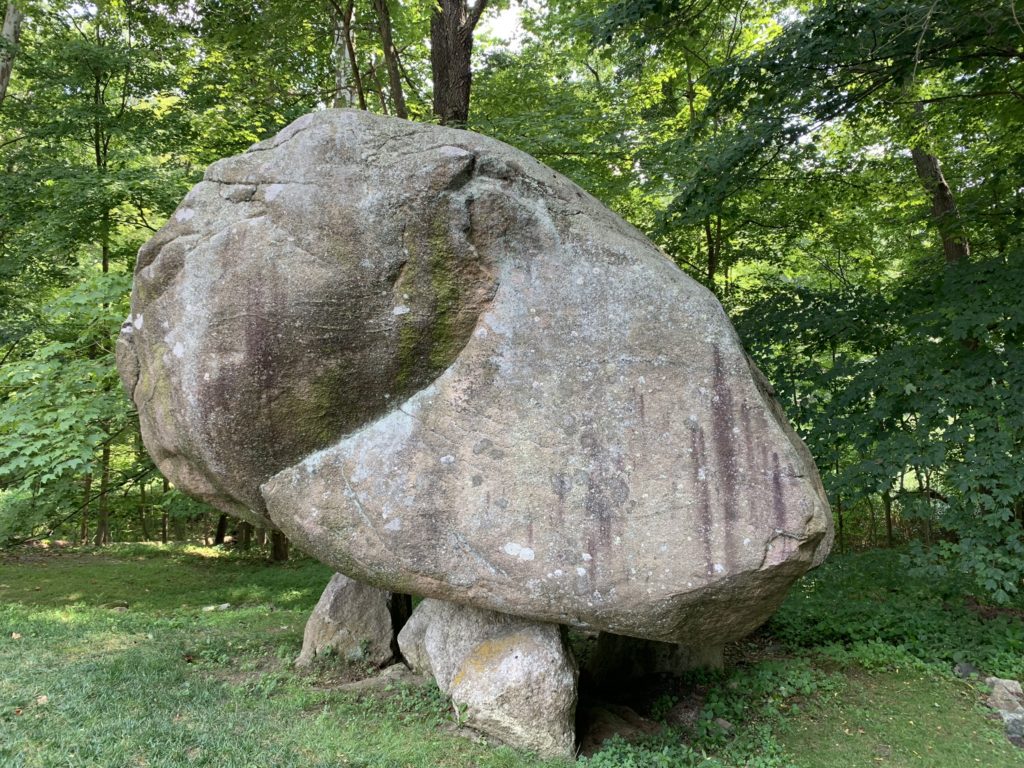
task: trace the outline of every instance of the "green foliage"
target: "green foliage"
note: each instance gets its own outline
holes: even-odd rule
[[[916,667],[921,664],[938,665],[948,671],[956,662],[969,662],[988,674],[1015,679],[1024,678],[1024,618],[1019,611],[986,609],[963,596],[968,579],[948,573],[916,575],[908,572],[902,555],[888,550],[848,556],[835,556],[799,582],[768,626],[774,636],[797,648],[824,647],[827,657],[862,662],[870,668]]]

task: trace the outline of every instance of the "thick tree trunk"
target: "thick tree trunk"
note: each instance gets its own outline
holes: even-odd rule
[[[217,526],[213,542],[213,546],[223,545],[227,534],[228,522],[228,516],[225,514],[221,514],[218,520]]]
[[[283,562],[288,560],[289,554],[289,542],[285,534],[280,531],[274,530],[271,535],[271,561],[276,562]]]
[[[2,107],[7,91],[17,50],[23,14],[13,3],[7,3],[6,11],[0,36],[0,107]]]
[[[486,5],[486,0],[477,0],[471,8],[465,0],[438,0],[431,15],[431,63],[433,78],[433,110],[442,125],[464,126],[468,120],[471,80],[471,58],[474,29]]]
[[[240,522],[238,528],[238,548],[243,551],[246,551],[250,548],[252,540],[254,527],[250,523],[244,522]]]
[[[938,158],[919,147],[913,147],[911,153],[917,174],[926,192],[931,196],[932,206],[932,217],[941,237],[946,263],[953,264],[968,260],[970,253],[970,246],[952,191],[944,177]]]
[[[405,120],[408,116],[401,81],[398,54],[393,41],[392,26],[389,8],[387,0],[373,0],[374,9],[377,15],[378,26],[389,79],[389,89],[395,115]]]

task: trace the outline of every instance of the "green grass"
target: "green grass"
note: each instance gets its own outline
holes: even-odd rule
[[[428,690],[397,690],[385,701],[331,690],[332,670],[323,668],[312,674],[297,674],[289,664],[298,651],[306,617],[331,573],[321,565],[305,561],[281,567],[235,557],[215,556],[215,550],[129,547],[106,552],[45,555],[0,566],[0,766],[216,766],[220,768],[282,766],[506,766],[543,765],[509,749],[489,749],[451,733],[446,702]],[[202,612],[202,606],[231,602],[230,611]],[[102,606],[126,600],[127,612]]]
[[[552,766],[510,749],[484,745],[457,734],[449,706],[434,688],[397,688],[380,697],[343,692],[336,684],[360,672],[336,663],[320,663],[311,673],[292,670],[306,618],[330,575],[327,568],[306,559],[280,566],[207,548],[127,545],[107,549],[25,554],[0,560],[0,767],[17,766],[261,766],[373,766]],[[1022,766],[1024,752],[1011,746],[978,704],[979,690],[950,676],[946,657],[924,653],[931,646],[942,650],[941,634],[975,652],[976,628],[953,610],[947,620],[926,605],[927,644],[900,641],[899,631],[914,632],[914,620],[893,623],[890,610],[871,616],[877,563],[867,557],[862,568],[854,558],[800,586],[778,616],[776,639],[762,637],[725,673],[696,676],[691,683],[703,690],[704,704],[698,724],[690,732],[669,731],[638,746],[615,742],[586,762],[595,768],[747,766],[753,768],[848,766]],[[851,600],[862,591],[866,596],[854,619],[887,628],[892,642],[862,641],[863,627],[849,626],[845,644],[827,617],[837,601]],[[1015,647],[1016,620],[1000,616],[984,657],[1003,664]],[[668,710],[673,700],[667,693],[654,703],[654,714]],[[716,718],[728,719],[736,728],[727,734],[713,724]],[[202,607],[230,603],[230,610],[203,612]],[[815,602],[823,589],[834,599]]]
[[[787,719],[779,729],[779,740],[788,753],[800,757],[796,762],[801,768],[849,768],[853,766],[913,766],[923,768],[954,768],[976,766],[995,768],[1024,765],[1024,751],[1014,748],[1004,737],[1001,726],[986,719],[978,703],[978,691],[967,683],[911,670],[868,672],[850,668],[842,687],[825,695],[821,703],[802,717]]]

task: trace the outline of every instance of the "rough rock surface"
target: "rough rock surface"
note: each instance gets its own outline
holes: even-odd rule
[[[1024,714],[1024,689],[1019,681],[994,677],[987,677],[984,681],[991,691],[987,699],[988,705],[994,709],[1013,714]]]
[[[432,675],[441,690],[452,699],[468,725],[507,743],[535,751],[543,757],[571,757],[574,753],[574,723],[577,694],[577,670],[559,627],[436,600],[421,601],[398,636],[402,654],[414,671]]]
[[[471,133],[348,111],[329,110],[306,116],[247,153],[215,163],[139,256],[132,308],[118,347],[121,374],[138,407],[145,443],[159,466],[180,488],[239,516],[271,521],[301,547],[341,572],[382,588],[456,601],[529,618],[698,647],[721,644],[750,632],[772,613],[795,578],[826,555],[832,519],[811,457],[789,426],[713,295],[684,275],[642,235],[572,183],[516,149]]]
[[[306,624],[301,653],[294,663],[298,666],[307,666],[318,656],[330,652],[348,661],[360,661],[380,667],[395,658],[396,642],[392,613],[394,595],[383,590],[357,582],[342,574],[335,574],[326,587]]]

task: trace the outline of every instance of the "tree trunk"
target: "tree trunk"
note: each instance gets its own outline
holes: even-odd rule
[[[277,530],[273,530],[271,536],[271,554],[270,558],[272,562],[283,562],[288,560],[289,554],[289,543],[285,534]]]
[[[144,540],[147,541],[151,540],[146,519],[146,486],[143,481],[140,485],[140,501],[138,509],[142,535]]]
[[[168,543],[168,515],[165,504],[166,499],[164,498],[169,491],[170,486],[169,481],[165,478],[162,479],[162,491],[161,504],[162,508],[161,527],[161,541],[164,545]]]
[[[221,514],[218,520],[217,526],[213,542],[213,546],[223,545],[226,537],[228,525],[228,516],[225,514]]]
[[[243,551],[249,550],[252,540],[254,527],[250,523],[244,522],[240,522],[238,528],[238,548]]]
[[[471,58],[474,29],[486,5],[486,0],[477,0],[473,7],[468,7],[466,0],[437,0],[432,13],[430,26],[431,46],[431,65],[433,77],[433,110],[442,125],[464,126],[468,119],[471,82]]]
[[[358,99],[359,109],[366,110],[365,94],[354,48],[352,29],[354,6],[353,0],[349,0],[344,7],[337,3],[332,3],[334,10],[334,45],[332,53],[335,64],[335,92],[332,107],[353,107]]]
[[[12,72],[18,44],[23,14],[13,3],[7,3],[6,11],[0,38],[0,108],[3,104]]]
[[[836,510],[838,529],[838,541],[840,554],[845,554],[846,550],[845,543],[845,534],[844,515],[842,503],[842,497],[838,495],[836,502]]]
[[[93,477],[91,473],[84,478],[84,499],[82,509],[82,514],[80,527],[79,540],[82,545],[87,544],[89,539],[88,523],[89,507],[91,501],[90,497]]]
[[[267,533],[265,528],[257,527],[254,531],[253,537],[255,545],[261,548],[265,546],[267,542]]]
[[[104,445],[102,450],[101,465],[100,493],[99,498],[97,527],[94,539],[95,545],[100,546],[110,543],[109,516],[109,501],[108,496],[110,476],[110,449],[109,440]]]
[[[932,197],[932,217],[941,237],[945,261],[949,264],[955,264],[968,259],[970,255],[970,246],[953,194],[944,176],[938,158],[918,146],[911,149],[911,153],[917,174],[926,192]]]
[[[408,118],[401,81],[401,77],[398,58],[398,53],[394,45],[391,19],[387,0],[373,0],[374,9],[377,15],[378,26],[389,79],[389,83],[394,115],[404,119]]]
[[[892,498],[890,493],[887,491],[882,494],[882,498],[885,515],[886,529],[886,534],[887,546],[891,548],[893,545],[893,529],[892,506]]]

